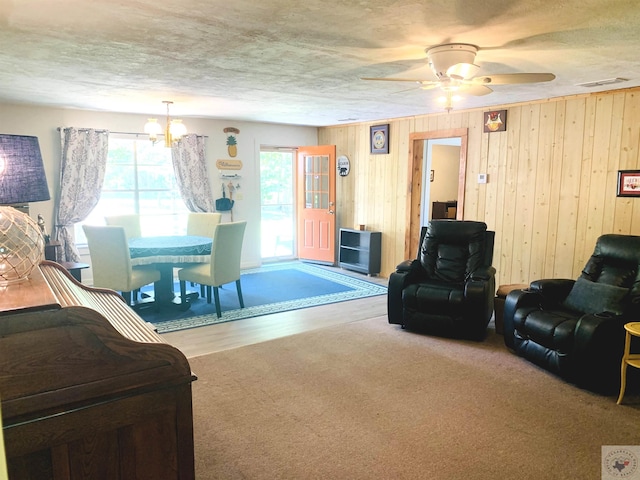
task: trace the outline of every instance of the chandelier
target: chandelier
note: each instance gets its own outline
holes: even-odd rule
[[[178,142],[187,132],[186,126],[182,122],[180,119],[171,119],[169,113],[169,106],[174,103],[171,101],[163,101],[162,103],[166,104],[166,124],[164,130],[155,118],[149,118],[144,128],[144,132],[149,135],[149,139],[155,144],[158,136],[164,132],[164,139],[165,147],[171,147],[174,142]]]

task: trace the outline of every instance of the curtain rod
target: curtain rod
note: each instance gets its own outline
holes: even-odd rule
[[[94,130],[99,133],[108,133],[120,135],[128,135],[145,136],[149,135],[146,133],[126,132],[112,131],[104,129],[77,128],[78,131],[85,131]],[[62,131],[62,127],[57,127],[57,131]],[[198,135],[207,138],[209,137],[206,135]],[[164,134],[160,134],[159,136],[164,136]],[[66,128],[74,128],[72,127],[63,127]]]

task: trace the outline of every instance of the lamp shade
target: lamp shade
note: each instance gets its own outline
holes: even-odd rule
[[[0,286],[23,281],[44,258],[44,236],[37,223],[26,214],[6,205],[42,201],[50,199],[42,158],[37,137],[0,134]]]
[[[43,162],[37,137],[16,135],[0,134],[0,204],[6,204],[23,203],[49,200],[50,196],[44,169]]]

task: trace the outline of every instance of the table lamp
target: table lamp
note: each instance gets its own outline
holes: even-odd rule
[[[31,136],[0,134],[0,286],[24,281],[36,266],[44,259],[44,237],[37,223],[28,215],[8,205],[48,200],[50,199],[38,138]]]

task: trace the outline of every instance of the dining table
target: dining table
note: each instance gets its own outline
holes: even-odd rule
[[[128,242],[132,267],[146,265],[153,265],[160,273],[160,280],[154,284],[154,302],[158,306],[181,305],[180,298],[176,295],[173,287],[174,283],[173,269],[182,267],[196,263],[206,263],[210,261],[212,238],[192,235],[177,235],[173,236],[147,236],[130,238]],[[188,308],[190,302],[182,306]]]

